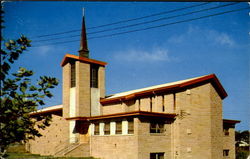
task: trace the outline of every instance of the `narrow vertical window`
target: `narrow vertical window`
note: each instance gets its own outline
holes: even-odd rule
[[[164,159],[164,152],[159,152],[161,153],[150,153],[150,159]]]
[[[140,112],[141,100],[142,99],[137,99],[139,100],[139,110]]]
[[[150,112],[152,112],[152,97],[150,97]]]
[[[104,129],[104,134],[106,135],[110,135],[110,122],[105,122]]]
[[[94,128],[94,135],[99,135],[100,134],[99,131],[99,123],[95,123]]]
[[[122,134],[122,121],[117,121],[116,124],[116,134]]]
[[[173,103],[174,101],[173,105],[175,106],[173,106],[175,111],[176,109],[176,95],[177,94],[173,93]]]
[[[91,88],[98,88],[98,72],[99,66],[95,65],[91,65],[91,70],[90,75],[91,73],[90,78],[90,84]]]
[[[165,98],[164,100],[164,95],[162,95],[162,112],[165,112],[165,107],[164,102]]]
[[[128,134],[133,134],[134,132],[134,124],[133,119],[129,119],[128,122]]]
[[[229,156],[229,151],[230,150],[227,149],[223,150],[223,156]]]
[[[229,128],[224,128],[223,131],[225,136],[229,136]]]
[[[71,73],[70,71],[71,75],[71,87],[75,87],[76,83],[76,75],[75,66],[75,62],[71,62],[70,65],[71,63]]]

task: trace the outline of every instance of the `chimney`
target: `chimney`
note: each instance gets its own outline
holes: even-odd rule
[[[84,9],[83,7],[83,11],[82,26],[81,35],[80,50],[77,52],[79,52],[79,56],[82,57],[90,58],[89,57],[89,52],[87,44],[87,38],[86,34],[85,19],[84,13]]]

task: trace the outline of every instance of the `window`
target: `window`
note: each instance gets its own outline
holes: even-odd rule
[[[229,128],[224,128],[223,131],[225,136],[229,136]]]
[[[94,135],[99,135],[100,134],[99,131],[99,123],[95,123],[94,130]]]
[[[110,123],[109,122],[105,122],[104,127],[104,134],[106,135],[110,135]]]
[[[122,121],[117,121],[116,124],[116,134],[122,134]]]
[[[150,97],[150,112],[152,112],[152,97]]]
[[[141,103],[141,99],[138,99],[139,111],[140,109]]]
[[[150,153],[150,159],[164,159],[164,152],[159,152],[161,153]]]
[[[90,74],[91,72],[90,78],[91,76],[90,80],[90,84],[91,88],[98,88],[98,71],[99,67],[96,65],[91,65],[91,70]]]
[[[223,156],[229,156],[229,151],[230,150],[227,149],[223,150]]]
[[[70,65],[71,63],[71,87],[75,87],[76,83],[76,75],[75,66],[75,62],[71,62]]]
[[[134,132],[134,124],[133,119],[129,120],[128,121],[128,134],[133,134]]]
[[[165,110],[164,99],[164,95],[162,95],[162,112],[166,111]]]
[[[163,133],[164,131],[164,123],[150,123],[150,133]]]
[[[174,92],[173,96],[174,104],[174,110],[176,110],[176,94]]]

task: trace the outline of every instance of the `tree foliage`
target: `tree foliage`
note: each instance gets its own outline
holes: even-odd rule
[[[235,131],[235,137],[236,145],[235,143],[236,149],[236,159],[246,159],[249,155],[249,138],[250,132],[247,130],[243,131]],[[242,141],[248,144],[248,146],[240,146],[240,144]]]
[[[40,115],[32,116],[31,113],[37,110],[38,106],[45,105],[44,100],[47,96],[49,98],[53,97],[50,91],[52,89],[58,84],[58,80],[53,77],[41,76],[34,85],[34,81],[31,81],[31,77],[34,73],[34,72],[25,68],[21,67],[19,69],[16,73],[10,73],[11,67],[14,63],[19,58],[22,53],[26,52],[28,47],[31,47],[31,41],[22,34],[21,37],[15,40],[5,40],[1,36],[1,62],[0,83],[1,89],[0,93],[1,97],[0,114],[0,153],[4,152],[9,145],[16,142],[26,141],[35,137],[40,137],[39,129],[44,129],[48,126],[51,119],[50,115]],[[2,22],[2,16],[1,19]]]
[[[246,131],[236,131],[235,134],[235,141],[238,142],[243,141],[249,144],[249,136],[250,134],[248,130],[244,130]]]

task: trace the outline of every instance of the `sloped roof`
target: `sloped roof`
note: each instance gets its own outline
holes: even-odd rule
[[[133,90],[125,92],[115,94],[110,96],[106,98],[101,99],[101,101],[100,102],[105,105],[106,104],[123,100],[127,100],[135,98],[137,96],[141,96],[146,95],[153,94],[164,91],[171,91],[176,90],[187,87],[199,84],[206,82],[211,82],[215,88],[222,99],[223,99],[228,96],[227,95],[227,94],[223,87],[218,79],[215,74],[211,74],[209,75],[208,75],[197,77],[179,81],[169,83],[158,85],[153,86],[140,89]]]
[[[31,115],[41,114],[46,113],[50,113],[58,111],[61,111],[63,109],[63,105],[54,105],[56,106],[52,106],[37,110],[37,111],[31,113]]]
[[[105,62],[92,59],[90,59],[85,57],[75,56],[77,55],[66,54],[63,59],[61,63],[61,66],[63,66],[69,62],[69,60],[73,60],[82,61],[80,62],[95,64],[103,66],[107,65],[107,63]]]
[[[235,128],[235,126],[236,124],[242,122],[238,120],[224,119],[223,120],[223,127],[228,127]]]
[[[236,124],[242,122],[238,120],[224,119],[223,119],[223,123],[230,124]]]

